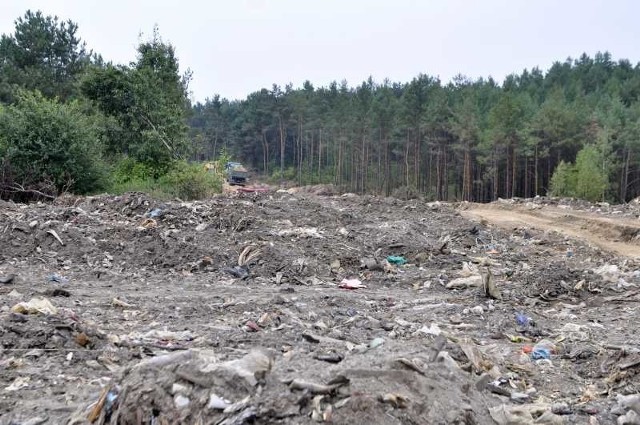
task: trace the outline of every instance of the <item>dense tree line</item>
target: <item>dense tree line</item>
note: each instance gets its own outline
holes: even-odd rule
[[[332,182],[348,190],[389,195],[400,188],[443,200],[489,201],[501,197],[529,197],[549,194],[624,201],[640,195],[640,67],[625,60],[614,61],[609,53],[597,53],[593,59],[585,54],[578,59],[555,63],[546,73],[537,68],[508,76],[501,86],[491,78],[474,80],[460,76],[447,84],[427,75],[420,75],[407,83],[365,81],[356,87],[335,83],[317,89],[308,81],[300,88],[274,86],[251,94],[242,101],[228,101],[217,96],[193,106],[190,123],[195,159],[214,158],[223,147],[265,174],[295,180],[301,184]],[[560,175],[554,179],[554,172],[561,163]]]
[[[356,86],[335,82],[321,88],[306,82],[300,88],[274,86],[251,93],[246,99],[232,101],[215,96],[202,103],[190,104],[188,97],[189,72],[181,73],[174,46],[162,40],[157,30],[137,47],[137,59],[129,64],[112,64],[90,50],[77,35],[77,24],[30,11],[15,21],[15,32],[0,36],[0,197],[54,196],[66,190],[80,193],[181,187],[189,198],[207,194],[215,183],[201,172],[204,168],[184,160],[209,161],[230,155],[275,181],[291,181],[299,184],[334,183],[344,190],[385,195],[397,193],[424,195],[430,199],[488,201],[501,197],[526,197],[551,194],[598,200],[627,201],[640,195],[640,67],[627,60],[613,60],[609,52],[556,62],[546,73],[537,68],[508,76],[501,85],[490,78],[473,80],[460,76],[447,83],[423,74],[406,83],[367,80]]]

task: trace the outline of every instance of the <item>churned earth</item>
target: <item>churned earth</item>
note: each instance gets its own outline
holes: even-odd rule
[[[292,424],[311,423],[432,424],[598,424],[635,423],[640,364],[637,324],[640,283],[637,205],[612,206],[544,199],[503,201],[488,205],[450,204],[336,193],[327,186],[258,193],[229,193],[201,202],[158,201],[133,192],[122,196],[63,197],[50,204],[0,204],[0,402],[0,424]]]

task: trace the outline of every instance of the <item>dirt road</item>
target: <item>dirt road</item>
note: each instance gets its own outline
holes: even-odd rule
[[[508,230],[518,227],[529,227],[547,231],[556,232],[585,241],[607,251],[631,258],[640,258],[640,244],[638,236],[640,232],[640,220],[626,217],[605,216],[592,212],[578,211],[551,205],[542,205],[530,203],[519,203],[503,202],[488,204],[467,204],[462,207],[461,215],[470,219],[483,220]]]

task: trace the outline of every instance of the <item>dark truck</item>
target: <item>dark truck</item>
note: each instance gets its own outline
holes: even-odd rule
[[[243,186],[247,183],[248,179],[248,172],[244,166],[240,163],[236,162],[228,162],[225,166],[225,170],[226,178],[227,182],[231,185],[238,185]]]

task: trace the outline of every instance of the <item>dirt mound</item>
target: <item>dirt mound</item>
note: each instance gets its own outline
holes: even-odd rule
[[[407,423],[456,424],[492,424],[487,405],[497,403],[475,387],[469,378],[445,352],[439,352],[436,348],[431,359],[420,357],[409,359],[399,357],[384,364],[371,356],[364,356],[364,360],[325,372],[305,370],[299,358],[284,359],[271,352],[257,349],[238,359],[222,361],[212,352],[189,350],[146,360],[133,367],[115,384],[106,389],[100,399],[79,416],[98,417],[97,424],[129,425],[144,423],[173,424],[212,423],[221,424],[266,423],[297,423],[308,420],[341,423],[357,422],[364,416],[368,417],[368,423],[385,424],[391,419]]]
[[[137,192],[121,196],[67,197],[52,204],[2,204],[0,217],[0,303],[0,424],[86,422],[92,410],[102,423],[307,423],[331,420],[335,423],[508,423],[518,417],[521,423],[558,423],[564,415],[566,423],[611,423],[630,410],[618,411],[616,394],[630,397],[636,392],[638,335],[632,325],[639,300],[640,266],[632,259],[621,258],[564,233],[536,227],[548,208],[562,226],[572,225],[574,213],[586,219],[633,221],[633,206],[544,205],[540,200],[505,202],[490,208],[498,219],[516,207],[534,212],[499,228],[487,220],[467,219],[459,205],[358,195],[330,195],[330,187],[299,191],[225,195],[198,202],[158,201]],[[233,368],[252,352],[264,353],[269,366],[251,374]],[[497,292],[483,290],[489,275]],[[31,301],[47,299],[46,304],[30,310]]]

